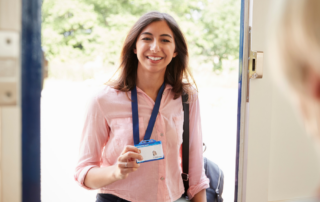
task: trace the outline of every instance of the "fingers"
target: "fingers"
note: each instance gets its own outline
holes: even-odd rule
[[[130,160],[131,161],[135,161],[137,159],[142,160],[142,155],[140,154],[141,152],[139,149],[131,145],[127,145],[124,149],[121,156],[120,156],[118,160],[122,162],[126,162]]]
[[[118,166],[116,174],[116,177],[119,179],[123,179],[127,178],[130,173],[135,171],[141,166],[138,164],[134,161],[135,162],[118,162]]]
[[[142,155],[131,151],[127,152],[121,155],[118,159],[119,162],[123,162],[134,161],[137,159],[139,160],[143,160]]]
[[[142,160],[143,159],[141,153],[140,155],[141,151],[139,149],[133,146],[129,145],[127,145],[124,149],[122,153],[118,158],[118,162],[116,175],[118,179],[125,179],[128,175],[128,174],[137,170],[140,166],[141,165],[136,163],[137,158],[138,160]]]
[[[142,152],[137,148],[133,146],[129,145],[127,145],[124,149],[122,153],[123,154],[124,154],[131,151],[131,152],[140,153]]]

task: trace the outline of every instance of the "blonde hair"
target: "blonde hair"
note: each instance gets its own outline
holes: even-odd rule
[[[315,134],[320,138],[320,132],[319,128],[320,122],[320,103],[310,97],[307,92],[306,78],[306,74],[309,68],[320,75],[320,0],[277,0],[272,15],[270,15],[271,21],[269,28],[270,31],[269,36],[271,40],[268,43],[269,65],[272,70],[277,81],[284,85],[286,90],[290,91],[292,96],[299,106],[307,128],[309,132]]]

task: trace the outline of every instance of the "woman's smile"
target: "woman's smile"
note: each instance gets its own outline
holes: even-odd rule
[[[158,63],[162,61],[163,59],[163,57],[151,56],[149,56],[145,57],[150,60],[151,63]]]

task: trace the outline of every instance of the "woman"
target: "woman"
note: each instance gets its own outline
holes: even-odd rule
[[[269,62],[275,77],[278,82],[288,94],[299,110],[308,131],[315,139],[320,144],[320,135],[320,22],[320,0],[282,0],[280,1],[273,1],[276,3],[270,21],[269,35],[271,39],[268,44]],[[317,194],[320,200],[320,187]]]
[[[181,95],[185,92],[189,93],[190,111],[190,151],[189,182],[190,186],[187,194],[192,201],[206,201],[206,190],[209,182],[204,172],[202,153],[202,139],[198,98],[196,92],[189,83],[188,58],[187,44],[175,20],[168,14],[156,12],[151,12],[142,16],[130,30],[124,43],[121,55],[120,75],[118,79],[112,82],[96,95],[92,102],[87,115],[80,145],[80,158],[76,167],[75,178],[80,185],[87,189],[99,189],[96,202],[115,201],[150,202],[159,201],[174,201],[180,198],[184,191],[184,187],[181,177],[181,150],[183,126],[183,115]],[[162,142],[162,147],[165,159],[138,164],[135,160],[143,160],[139,149],[134,147],[133,128],[132,110],[134,102],[131,101],[133,95],[137,96],[139,119],[138,117],[139,141],[143,140],[157,97],[161,98],[161,102],[154,126],[152,130],[151,139]],[[164,93],[158,93],[162,89]]]
[[[320,138],[320,62],[320,0],[282,0],[274,2],[276,6],[270,22],[270,32],[269,34],[271,39],[268,44],[269,60],[271,67],[277,80],[285,90],[290,92],[291,98],[298,105],[305,122],[307,130],[318,139]]]

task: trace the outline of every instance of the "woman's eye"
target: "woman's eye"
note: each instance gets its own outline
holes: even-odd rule
[[[151,40],[151,38],[142,38],[142,40]]]
[[[171,42],[169,40],[165,39],[163,39],[163,42]]]

